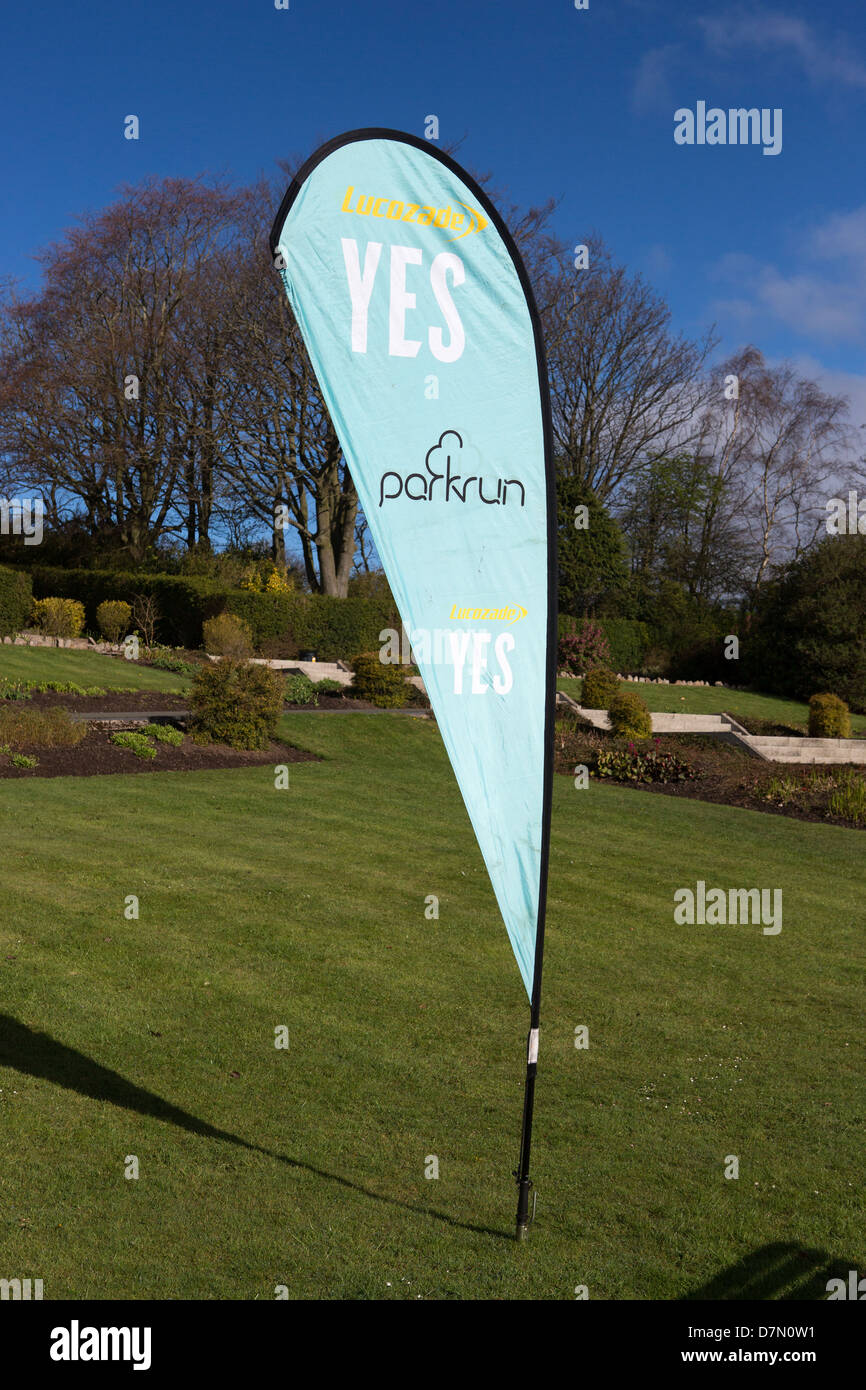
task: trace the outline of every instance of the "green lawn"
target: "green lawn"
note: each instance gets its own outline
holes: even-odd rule
[[[62,681],[86,686],[96,686],[181,693],[189,688],[190,680],[172,673],[142,666],[134,661],[123,660],[84,650],[45,648],[29,648],[0,644],[0,676],[13,681],[31,681],[35,683]]]
[[[565,777],[555,785],[549,921],[533,1167],[539,1219],[525,1247],[512,1241],[527,1001],[436,727],[405,716],[287,715],[292,737],[327,760],[291,766],[289,790],[275,791],[272,770],[1,782],[0,1273],[43,1278],[46,1297],[268,1299],[284,1283],[293,1298],[572,1298],[579,1284],[594,1298],[736,1297],[747,1269],[763,1272],[759,1296],[823,1296],[827,1277],[866,1267],[862,1206],[863,1109],[862,944],[864,836],[854,831],[598,785],[579,793]],[[777,937],[753,927],[676,927],[672,893],[700,878],[724,886],[782,887],[785,925]],[[439,896],[440,920],[425,920],[426,895]],[[590,1049],[575,1050],[575,1027],[589,1025]],[[290,1050],[274,1048],[274,1027],[288,1026]],[[439,1181],[424,1180],[427,1155],[439,1157]],[[140,898],[139,920],[123,917],[128,894]],[[737,1154],[740,1179],[725,1181],[723,1163]],[[138,1156],[140,1179],[124,1179],[126,1156]]]
[[[728,688],[676,686],[643,682],[622,682],[622,688],[637,691],[652,712],[680,712],[700,714],[716,714],[724,712],[737,716],[754,717],[782,724],[808,725],[808,704],[785,698],[752,691],[734,690]],[[566,678],[557,680],[557,689],[579,699],[580,681]],[[866,715],[851,714],[852,733],[866,733]]]

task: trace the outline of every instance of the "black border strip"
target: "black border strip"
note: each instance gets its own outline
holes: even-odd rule
[[[548,580],[547,657],[545,693],[544,768],[540,878],[531,1010],[531,1028],[539,1027],[542,966],[549,862],[554,753],[554,730],[558,641],[557,565],[557,512],[551,410],[545,349],[540,319],[530,281],[518,249],[503,219],[479,184],[450,156],[420,137],[393,129],[373,127],[354,130],[335,137],[321,146],[306,160],[290,185],[279,207],[269,238],[271,253],[275,256],[284,223],[303,185],[310,175],[330,154],[347,145],[369,140],[389,140],[414,147],[440,163],[463,182],[493,223],[511,257],[527,302],[534,335],[543,431],[547,502]]]

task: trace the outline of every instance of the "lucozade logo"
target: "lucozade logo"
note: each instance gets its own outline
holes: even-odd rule
[[[455,240],[483,231],[489,225],[487,219],[470,205],[461,202],[456,206],[466,211],[453,210],[451,206],[440,208],[383,196],[356,194],[354,186],[350,185],[346,189],[340,211],[424,226],[432,225],[443,230],[454,230],[458,234],[448,239]]]
[[[455,603],[452,607],[449,617],[449,621],[503,621],[507,623],[516,622],[527,616],[527,609],[521,605],[500,607],[501,608],[458,607]]]

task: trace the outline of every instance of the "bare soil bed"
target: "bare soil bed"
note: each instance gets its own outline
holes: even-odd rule
[[[327,695],[319,695],[316,705],[309,704],[285,703],[284,710],[288,712],[309,712],[317,710],[372,710],[376,708],[372,703],[349,696]]]
[[[14,750],[37,757],[36,768],[20,768],[13,765],[9,756],[0,755],[0,778],[28,778],[70,776],[96,776],[117,774],[213,770],[320,760],[316,755],[276,741],[261,751],[236,750],[221,744],[198,745],[188,738],[178,747],[159,743],[155,759],[141,758],[110,741],[110,736],[118,727],[90,726],[84,739],[77,745],[45,748],[23,746]]]
[[[79,713],[170,711],[188,709],[189,696],[148,691],[127,694],[111,693],[101,696],[82,696],[59,692],[32,693],[28,704],[34,708],[64,707],[73,712]],[[317,705],[290,703],[283,704],[285,712],[308,712],[318,710],[373,710],[378,707],[367,701],[348,696],[319,695]],[[407,704],[404,708],[419,709],[419,705]]]
[[[665,783],[617,780],[615,784],[639,791],[728,805],[811,821],[841,825],[862,829],[866,826],[831,812],[828,804],[835,787],[834,776],[851,765],[822,764],[817,766],[765,762],[751,757],[741,749],[710,736],[659,735],[650,743],[662,753],[673,752],[687,763],[695,779]],[[600,751],[627,748],[627,743],[607,733],[564,720],[557,723],[555,754],[555,772],[573,777],[576,765],[587,765],[592,779],[595,760]],[[613,784],[613,778],[598,779]]]
[[[188,701],[187,696],[156,691],[140,691],[129,693],[108,693],[103,696],[81,696],[59,692],[33,692],[26,703],[29,707],[43,709],[53,707],[65,707],[71,712],[95,713],[166,711],[187,709]]]

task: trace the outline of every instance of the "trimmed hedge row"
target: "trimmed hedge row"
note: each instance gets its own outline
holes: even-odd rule
[[[231,589],[213,580],[178,576],[37,566],[32,572],[33,592],[38,597],[70,597],[83,601],[88,629],[98,631],[97,610],[103,601],[120,600],[132,604],[137,594],[153,596],[159,611],[158,637],[165,644],[195,649],[203,645],[202,623],[228,610],[248,624],[256,650],[276,643],[291,657],[304,648],[315,650],[320,660],[350,659],[360,651],[379,648],[379,632],[385,628],[399,625],[389,598],[350,597],[345,599],[319,595],[257,593]],[[28,581],[23,572],[8,571],[16,578]],[[25,625],[30,603],[28,591],[25,616],[20,625]]]
[[[0,565],[0,638],[14,635],[27,625],[31,609],[32,597],[32,587],[29,574]]]
[[[646,654],[653,643],[653,635],[648,625],[641,621],[621,618],[598,618],[587,620],[559,614],[559,636],[578,632],[584,621],[591,621],[603,631],[610,649],[610,664],[613,669],[623,674],[640,674]]]
[[[338,598],[320,595],[254,593],[234,589],[226,595],[226,608],[248,624],[257,650],[271,643],[282,644],[287,656],[296,656],[299,651],[307,648],[316,651],[319,661],[351,660],[358,652],[380,647],[379,634],[384,628],[399,627],[390,599],[383,597],[358,597]]]
[[[153,596],[159,611],[158,637],[167,645],[196,648],[202,644],[202,622],[221,611],[225,605],[226,590],[213,581],[155,574],[37,566],[32,571],[34,595],[39,598],[53,596],[79,599],[84,604],[87,629],[98,632],[97,608],[105,601],[118,600],[133,604],[136,595]]]

